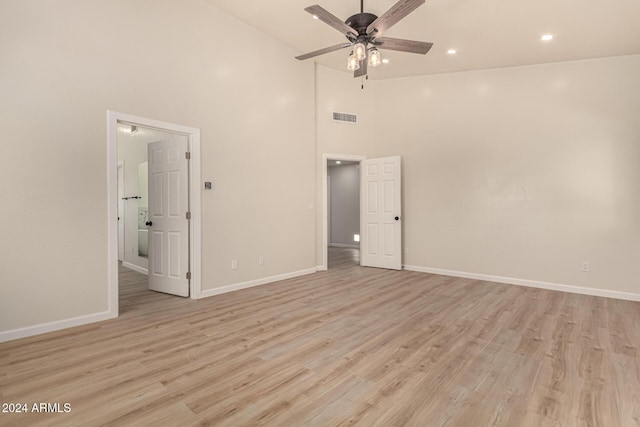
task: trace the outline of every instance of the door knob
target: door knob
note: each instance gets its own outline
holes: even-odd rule
[[[152,221],[147,221],[145,224],[148,226],[152,226]]]
[[[395,216],[394,220],[395,219],[397,222],[399,220],[399,216]]]

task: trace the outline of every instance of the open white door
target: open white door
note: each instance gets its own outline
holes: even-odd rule
[[[189,199],[187,144],[185,140],[170,140],[151,143],[148,146],[148,182],[149,206],[148,210],[149,266],[148,285],[151,290],[182,296],[189,296],[189,223],[188,219]]]
[[[125,225],[124,196],[125,196],[124,185],[124,162],[118,162],[117,177],[117,188],[118,196],[117,200],[118,220],[118,261],[124,261],[125,257],[125,250],[124,239],[125,235],[124,231]]]
[[[360,258],[362,266],[366,266],[400,270],[402,266],[401,247],[402,249],[401,218],[401,160],[399,156],[362,160],[361,165],[361,242]]]

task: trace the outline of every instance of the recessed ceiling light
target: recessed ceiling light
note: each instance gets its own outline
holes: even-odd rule
[[[450,55],[453,55],[457,53],[458,52],[454,49],[450,49],[446,52]]]
[[[312,15],[313,19],[319,20],[318,19],[320,18],[316,15]]]
[[[545,34],[541,36],[541,40],[544,41],[551,41],[553,39],[553,35],[551,34]]]
[[[341,162],[342,161],[338,160],[334,163],[339,164],[341,164]]]
[[[385,58],[383,60],[382,58],[382,63],[384,64],[388,64],[390,62],[389,59]]]

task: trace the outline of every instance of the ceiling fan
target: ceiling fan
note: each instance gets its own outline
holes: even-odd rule
[[[367,66],[375,67],[381,64],[381,59],[379,49],[385,49],[411,53],[426,54],[432,47],[433,43],[385,37],[381,37],[383,33],[427,1],[425,0],[400,0],[379,17],[373,14],[364,12],[364,0],[360,0],[361,12],[350,17],[344,22],[320,6],[314,5],[303,9],[314,16],[345,35],[349,43],[342,43],[311,52],[303,55],[297,56],[296,59],[303,60],[345,48],[353,48],[348,58],[347,69],[354,72],[354,77],[359,77],[367,75]]]

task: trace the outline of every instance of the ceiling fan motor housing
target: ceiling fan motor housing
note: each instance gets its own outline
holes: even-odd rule
[[[358,13],[348,18],[345,22],[346,24],[358,32],[359,36],[357,38],[359,40],[364,40],[368,41],[370,37],[375,34],[367,35],[366,31],[369,25],[375,21],[378,17],[376,15],[369,13]],[[354,38],[349,40],[353,42],[356,38],[352,36]]]

